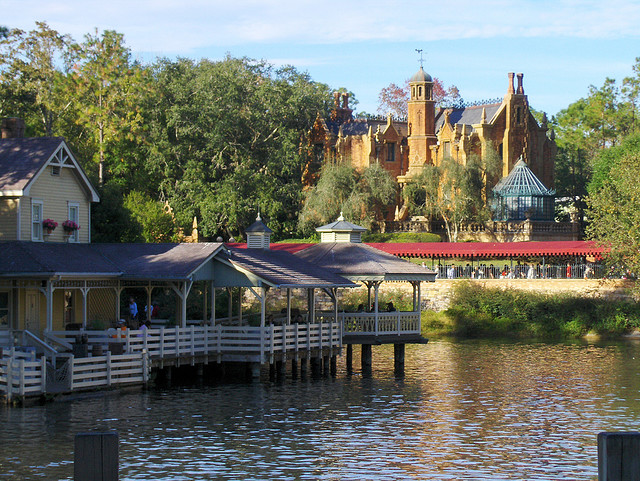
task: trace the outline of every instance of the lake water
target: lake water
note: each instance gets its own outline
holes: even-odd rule
[[[339,359],[337,378],[286,380],[280,383],[228,384],[167,388],[54,403],[26,408],[0,408],[0,480],[73,479],[73,439],[77,432],[117,430],[120,437],[120,480],[245,480],[317,480],[368,479],[403,480],[473,479],[484,480],[597,480],[597,434],[602,431],[634,431],[640,429],[640,343],[635,341],[611,343],[514,343],[479,341],[435,341],[425,345],[407,346],[405,377],[395,378],[393,368],[393,346],[373,347],[373,376],[363,376],[359,370],[359,349],[354,349],[354,374],[346,375],[343,357]]]

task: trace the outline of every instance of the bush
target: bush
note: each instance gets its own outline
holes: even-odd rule
[[[450,322],[447,324],[431,320],[422,324],[428,334],[434,331],[462,337],[562,338],[578,338],[592,332],[602,335],[620,335],[640,327],[640,307],[634,302],[619,300],[584,298],[566,294],[547,295],[516,290],[483,288],[479,285],[469,282],[461,284],[455,288],[450,307],[445,313]]]

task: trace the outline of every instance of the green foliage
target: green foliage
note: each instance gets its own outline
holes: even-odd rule
[[[451,306],[445,313],[426,323],[425,329],[433,329],[441,334],[448,334],[463,337],[555,338],[579,338],[591,332],[602,335],[621,335],[640,326],[640,306],[635,302],[577,297],[569,295],[547,295],[516,290],[487,288],[468,282],[456,286],[451,302]]]
[[[363,242],[372,243],[404,243],[427,242],[440,242],[441,240],[440,236],[436,234],[430,233],[406,232],[397,232],[395,233],[367,233],[362,235]]]
[[[412,295],[401,289],[391,289],[380,291],[378,297],[379,312],[385,311],[388,303],[392,302],[395,308],[400,311],[412,311],[413,307],[413,300]],[[341,294],[340,308],[346,312],[356,312],[359,305],[367,306],[367,293],[366,289],[347,289]],[[374,298],[374,294],[372,289],[371,294],[371,304],[373,307]]]
[[[382,220],[387,216],[388,210],[395,200],[397,189],[397,185],[388,172],[376,164],[367,168],[361,173],[349,164],[326,164],[323,168],[317,185],[308,191],[300,217],[300,226],[303,231],[310,234],[317,227],[336,220],[341,212],[351,221],[367,228],[375,221]]]
[[[406,186],[403,192],[404,197],[411,214],[440,219],[444,221],[449,241],[456,242],[460,228],[465,222],[482,222],[490,218],[482,195],[486,187],[486,179],[495,177],[497,169],[497,155],[488,155],[486,160],[482,160],[476,156],[470,156],[465,166],[451,158],[444,158],[440,165],[426,165],[419,175],[415,176]]]
[[[589,209],[588,214],[591,221],[588,230],[588,235],[611,248],[606,258],[611,265],[623,266],[635,273],[640,272],[640,185],[637,181],[637,167],[640,160],[640,135],[628,139],[621,147],[612,150],[600,158],[596,170],[596,175],[590,187]]]
[[[221,62],[202,61],[197,63],[186,59],[158,61],[153,68],[157,91],[155,104],[150,114],[147,168],[158,183],[160,198],[168,200],[180,225],[186,227],[197,217],[202,234],[207,236],[239,237],[243,228],[253,223],[258,208],[274,231],[287,238],[295,233],[302,194],[302,173],[308,159],[305,138],[318,112],[324,113],[328,110],[330,94],[327,86],[313,82],[307,74],[300,73],[291,67],[275,68],[265,63],[227,57]]]
[[[141,239],[131,239],[134,240],[142,240],[145,242],[153,242],[157,243],[168,242],[177,242],[181,240],[172,215],[166,212],[162,204],[152,199],[147,195],[138,191],[132,191],[125,196],[123,207],[129,212],[130,216],[137,224]]]

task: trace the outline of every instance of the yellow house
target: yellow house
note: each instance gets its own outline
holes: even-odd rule
[[[91,202],[99,202],[99,196],[63,138],[55,137],[41,137],[39,138],[12,138],[0,140],[0,241],[14,241],[87,243],[91,242]],[[45,220],[54,222],[58,225],[52,230],[48,230]],[[65,228],[65,222],[72,228]]]

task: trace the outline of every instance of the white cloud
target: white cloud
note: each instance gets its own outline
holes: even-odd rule
[[[113,0],[109,1],[83,0],[48,1],[40,0],[22,0],[17,8],[14,0],[0,0],[0,10],[4,13],[0,23],[25,29],[32,28],[35,20],[45,20],[53,27],[78,39],[95,28],[114,29],[124,34],[128,45],[135,51],[189,54],[194,49],[262,43],[332,44],[367,41],[424,41],[448,39],[505,37],[546,37],[553,36],[599,38],[622,36],[637,37],[640,20],[640,6],[636,0],[590,1],[566,0],[484,1],[460,0],[449,3],[419,0],[354,2],[294,0],[273,1],[239,0],[232,2],[197,0],[180,1],[172,0]]]

